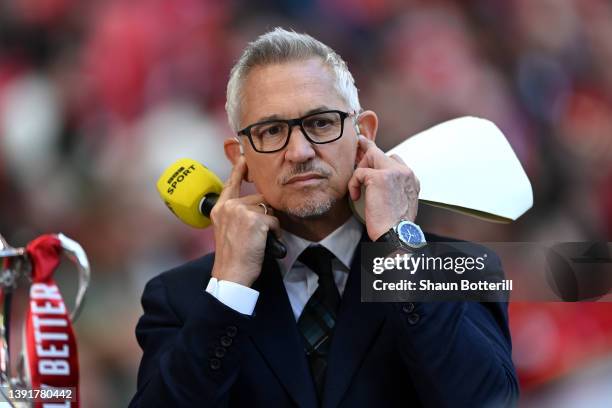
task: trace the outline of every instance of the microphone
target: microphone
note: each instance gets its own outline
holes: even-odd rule
[[[185,158],[177,160],[164,171],[156,183],[157,189],[161,198],[172,213],[189,226],[199,228],[206,228],[211,224],[210,213],[223,189],[223,184],[216,174],[195,160]],[[269,231],[267,235],[265,253],[275,258],[283,258],[287,255],[285,246]]]

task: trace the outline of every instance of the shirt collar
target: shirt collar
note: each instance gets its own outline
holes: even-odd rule
[[[280,269],[284,278],[292,268],[299,255],[310,245],[320,244],[334,254],[339,261],[349,270],[353,256],[362,236],[363,230],[363,225],[352,215],[346,222],[335,230],[322,240],[318,242],[310,241],[293,234],[285,230],[282,230],[282,238],[287,250],[287,255],[283,258],[278,260]]]

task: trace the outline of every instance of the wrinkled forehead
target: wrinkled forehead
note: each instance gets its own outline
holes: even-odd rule
[[[253,123],[272,118],[293,118],[301,116],[315,108],[322,107],[345,110],[348,106],[336,89],[335,77],[332,70],[318,57],[305,60],[301,60],[253,67],[246,77],[243,85],[240,114],[240,125],[243,127]]]

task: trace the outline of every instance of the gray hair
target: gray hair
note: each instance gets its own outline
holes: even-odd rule
[[[353,77],[343,59],[332,49],[321,42],[306,34],[298,33],[278,27],[262,35],[248,45],[231,71],[227,87],[227,100],[225,106],[229,123],[234,131],[238,131],[240,127],[239,119],[242,87],[245,79],[251,69],[255,67],[307,59],[318,56],[332,71],[335,77],[335,89],[349,106],[351,110],[361,111],[358,95],[358,91],[355,85]]]

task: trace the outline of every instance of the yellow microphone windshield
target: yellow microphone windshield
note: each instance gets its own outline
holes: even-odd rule
[[[162,174],[158,180],[156,186],[161,198],[170,210],[183,222],[193,227],[202,228],[209,226],[211,222],[209,218],[200,212],[200,205],[203,198],[208,194],[213,193],[219,195],[223,188],[223,183],[213,172],[201,164],[194,160],[185,158],[178,160],[167,168]]]

